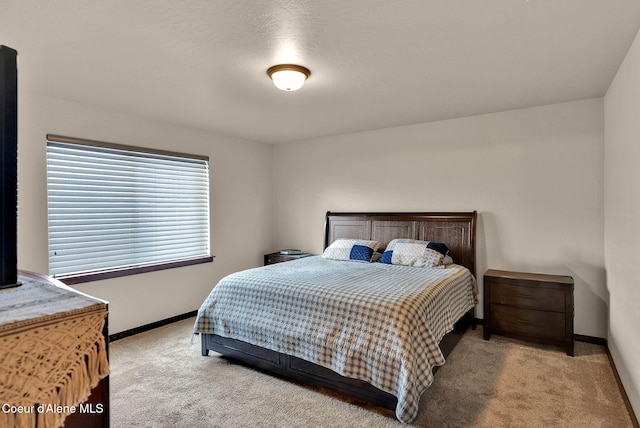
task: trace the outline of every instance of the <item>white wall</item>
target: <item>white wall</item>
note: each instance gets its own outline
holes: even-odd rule
[[[640,265],[639,261],[640,247],[640,162],[640,36],[637,36],[604,99],[605,148],[604,155],[605,211],[605,262],[610,299],[609,310],[610,314],[608,338],[609,349],[636,415],[640,415]]]
[[[274,174],[276,246],[299,248],[316,253],[322,252],[324,215],[326,211],[478,211],[477,255],[479,275],[489,268],[572,275],[575,280],[575,333],[605,338],[608,297],[605,282],[603,250],[603,99],[588,100],[424,124],[343,135],[304,142],[276,146],[274,152]],[[480,304],[477,315],[483,316]]]
[[[211,224],[212,253],[216,256],[213,263],[204,264],[75,285],[76,289],[110,301],[110,334],[189,312],[198,308],[216,282],[228,273],[262,264],[262,255],[273,249],[272,146],[224,137],[205,132],[108,111],[25,91],[19,88],[19,131],[18,268],[44,273],[48,273],[46,183],[46,133],[210,156]]]

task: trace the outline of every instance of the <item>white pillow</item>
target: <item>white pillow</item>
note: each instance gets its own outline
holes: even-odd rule
[[[434,267],[445,267],[445,265],[454,263],[448,254],[449,250],[447,246],[443,243],[437,242],[419,240],[407,238],[398,238],[390,241],[381,257],[380,262],[388,264],[406,264],[398,261],[403,260],[410,256],[403,254],[399,254],[394,263],[393,256],[397,245],[406,244],[412,244],[421,245],[413,250],[405,250],[421,252],[423,247],[439,253],[444,257],[439,262],[437,255],[425,255],[419,256],[424,260],[410,260],[407,265],[413,266]]]
[[[442,265],[443,263],[444,256],[440,253],[427,247],[425,244],[419,243],[397,243],[394,247],[391,259],[391,264],[420,267],[437,267]]]
[[[370,263],[377,249],[381,246],[381,243],[377,241],[373,241],[356,239],[339,239],[335,241],[328,247],[324,250],[322,257],[329,259],[364,262]]]

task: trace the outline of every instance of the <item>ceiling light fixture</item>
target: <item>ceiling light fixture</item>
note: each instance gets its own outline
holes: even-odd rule
[[[304,84],[306,80],[310,75],[310,70],[302,66],[291,64],[281,64],[270,67],[267,71],[268,76],[270,77],[277,88],[286,91],[294,91],[300,89]]]

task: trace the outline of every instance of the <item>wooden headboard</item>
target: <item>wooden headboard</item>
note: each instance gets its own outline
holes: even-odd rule
[[[324,249],[335,240],[340,238],[361,239],[381,241],[384,248],[393,238],[408,238],[445,243],[450,250],[450,254],[455,263],[462,265],[468,268],[475,277],[475,259],[476,224],[477,212],[419,213],[347,213],[327,212],[325,224],[325,236]]]

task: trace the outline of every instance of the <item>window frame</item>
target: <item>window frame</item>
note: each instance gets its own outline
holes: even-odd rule
[[[215,256],[211,255],[211,245],[209,236],[209,255],[177,260],[158,261],[126,267],[108,268],[98,270],[67,274],[59,274],[54,277],[66,284],[70,285],[132,275],[212,262]],[[209,162],[209,157],[199,155],[127,145],[69,137],[51,134],[47,134],[47,147],[49,142],[62,143],[120,150],[142,153],[195,159]],[[211,224],[210,209],[210,174],[207,186],[209,200],[207,232],[210,234]],[[47,176],[47,200],[49,197],[49,182]],[[47,207],[47,222],[49,222],[49,211]],[[49,254],[48,259],[50,263],[50,248],[48,248]]]

